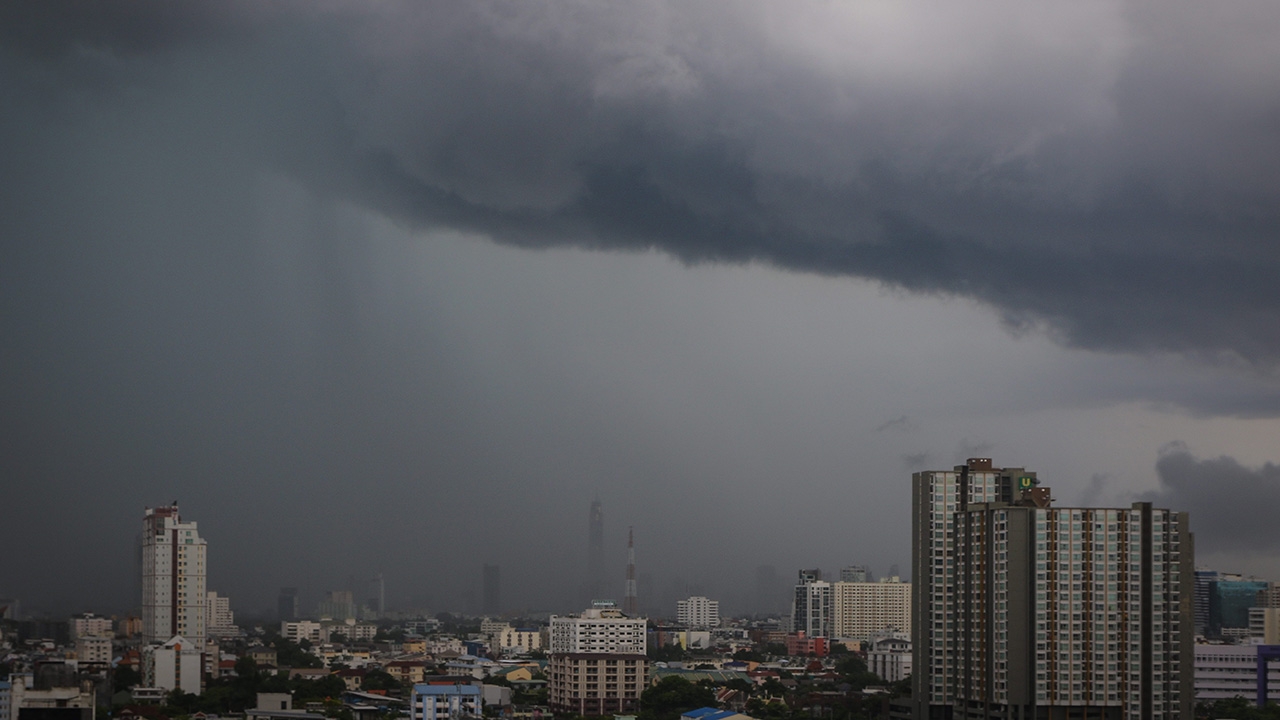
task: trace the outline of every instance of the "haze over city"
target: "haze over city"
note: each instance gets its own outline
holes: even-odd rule
[[[130,611],[138,593],[135,555],[143,508],[177,501],[208,542],[208,583],[246,615],[269,615],[280,586],[300,587],[304,600],[384,574],[389,606],[461,612],[478,608],[482,564],[498,564],[510,610],[577,612],[591,500],[603,503],[607,560],[622,599],[627,527],[634,527],[642,609],[694,594],[715,595],[729,612],[780,612],[797,568],[910,567],[910,474],[982,456],[1034,470],[1062,504],[1125,505],[1142,498],[1191,514],[1197,564],[1278,578],[1280,390],[1280,92],[1280,9],[1273,3],[769,3],[765,2],[263,3],[5,3],[0,12],[0,372],[0,596],[20,598],[27,612]],[[757,592],[761,565],[780,578],[776,602]]]

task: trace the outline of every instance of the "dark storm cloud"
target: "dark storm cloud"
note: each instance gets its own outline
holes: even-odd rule
[[[918,429],[915,423],[906,416],[904,415],[897,418],[886,421],[875,428],[876,433],[888,431],[899,432],[906,432]]]
[[[1280,533],[1277,529],[1273,509],[1280,505],[1280,467],[1270,462],[1255,468],[1245,466],[1229,456],[1205,459],[1197,458],[1182,443],[1173,443],[1163,450],[1156,466],[1161,486],[1160,490],[1145,497],[1161,506],[1190,512],[1197,539],[1197,550],[1209,553],[1231,553],[1246,555],[1272,552],[1280,548]]]
[[[486,235],[505,245],[663,252],[689,263],[760,263],[829,276],[870,278],[903,291],[974,298],[995,308],[1007,328],[1086,348],[1177,353],[1218,362],[1187,382],[1181,366],[1145,377],[1129,369],[1104,379],[1106,400],[1171,402],[1222,415],[1279,415],[1277,298],[1277,12],[1272,4],[1118,4],[634,3],[11,2],[0,5],[0,476],[7,484],[1,529],[10,547],[41,536],[40,552],[6,554],[0,574],[49,599],[78,587],[115,588],[133,573],[121,544],[136,533],[140,506],[177,498],[211,540],[211,587],[266,604],[275,585],[304,585],[313,594],[380,570],[452,607],[485,558],[499,557],[512,596],[523,581],[534,606],[568,611],[592,484],[611,482],[644,529],[732,580],[725,553],[694,513],[727,500],[769,509],[800,496],[783,478],[843,477],[860,452],[851,438],[900,413],[941,435],[928,407],[892,400],[851,419],[855,398],[834,385],[898,387],[890,376],[914,372],[906,356],[949,353],[930,338],[869,371],[814,365],[807,384],[772,384],[795,367],[787,343],[742,342],[717,355],[721,317],[658,334],[605,286],[565,296],[509,288],[540,262],[616,284],[596,255],[527,253],[482,267],[441,239],[443,230]],[[892,421],[879,443],[910,469],[991,453],[990,443],[955,443],[959,432],[991,437],[981,422],[951,435],[890,447]],[[954,386],[969,386],[977,369],[1008,367],[977,350],[954,358]],[[1100,378],[1069,376],[1051,397],[1096,397]],[[890,485],[866,483],[867,508],[892,505]],[[831,538],[806,507],[803,525],[814,533],[805,554]],[[847,332],[838,322],[785,337],[821,350],[810,331]],[[680,295],[671,317],[684,321],[698,301]],[[769,361],[735,376],[723,359]],[[48,573],[49,558],[74,559],[75,572]],[[791,563],[785,547],[747,562]],[[54,511],[77,532],[47,534]],[[401,241],[407,227],[429,252]],[[845,362],[839,343],[823,359]]]
[[[903,466],[908,470],[914,472],[924,470],[930,467],[932,455],[927,452],[914,453],[904,454],[900,456]]]
[[[208,79],[213,100],[239,106],[228,137],[320,192],[336,193],[416,225],[476,230],[510,244],[663,250],[687,261],[764,261],[803,271],[871,278],[914,291],[969,296],[995,306],[1011,330],[1043,328],[1063,343],[1093,349],[1235,355],[1270,369],[1280,357],[1280,286],[1274,280],[1280,270],[1280,97],[1273,80],[1280,15],[1268,2],[1209,9],[1197,4],[1094,4],[1070,11],[991,4],[940,32],[930,15],[888,5],[883,16],[823,5],[783,17],[765,5],[651,3],[612,6],[558,3],[382,4],[364,8],[277,4],[271,13],[246,5],[167,4],[10,7],[8,44],[59,71],[95,58],[65,58],[86,47],[130,57],[147,53],[161,69],[187,53],[227,70]],[[891,38],[896,50],[860,42],[868,32]],[[112,70],[137,80],[144,60]],[[250,61],[229,62],[226,49],[236,48]]]

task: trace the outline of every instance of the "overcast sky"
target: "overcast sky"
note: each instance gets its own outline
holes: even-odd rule
[[[144,506],[178,502],[209,542],[209,583],[243,613],[268,613],[280,585],[300,586],[305,610],[322,594],[384,573],[391,606],[478,611],[482,564],[499,564],[506,609],[561,612],[580,610],[591,498],[603,501],[608,557],[622,595],[626,528],[634,525],[643,609],[665,615],[689,592],[721,598],[728,612],[783,609],[778,589],[801,567],[909,567],[910,473],[984,456],[1037,471],[1062,504],[1128,504],[1140,498],[1191,512],[1200,565],[1279,578],[1280,443],[1280,12],[1275,2],[1051,3],[751,2],[43,3],[0,5],[0,592],[34,611],[129,610],[138,591],[133,552]],[[771,566],[779,581],[762,589],[759,566]]]

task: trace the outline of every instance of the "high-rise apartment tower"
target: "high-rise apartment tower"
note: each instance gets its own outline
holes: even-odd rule
[[[833,636],[834,609],[832,584],[821,579],[822,574],[819,569],[799,570],[797,584],[794,590],[792,613],[792,632],[804,632],[808,638],[829,638]]]
[[[913,699],[916,719],[966,719],[1096,718],[1107,720],[1190,718],[1192,706],[1192,543],[1186,515],[1136,502],[1131,508],[1053,508],[1048,490],[1023,468],[994,468],[988,458],[975,458],[951,471],[924,472],[913,475]]]
[[[143,641],[147,643],[164,643],[178,634],[201,648],[206,638],[206,542],[199,535],[196,522],[181,522],[178,505],[145,508],[142,541],[142,608]]]

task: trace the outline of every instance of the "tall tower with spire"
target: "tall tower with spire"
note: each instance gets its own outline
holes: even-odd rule
[[[601,502],[597,496],[590,505],[588,548],[587,587],[588,601],[603,599],[602,595],[605,591],[604,572],[604,539],[603,512]]]
[[[638,617],[638,604],[633,533],[633,528],[629,527],[628,536],[628,561],[626,573],[625,595],[622,609],[623,613],[630,617]]]

